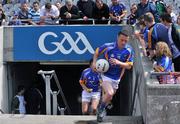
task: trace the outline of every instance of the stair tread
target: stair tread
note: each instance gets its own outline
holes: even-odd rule
[[[40,124],[97,124],[96,120],[96,116],[82,116],[62,115],[54,115],[56,116],[48,115],[17,115],[5,114],[1,114],[0,117],[0,124],[33,124],[31,123]],[[103,123],[100,124],[142,124],[142,117],[140,116],[109,116],[105,117],[105,118]]]

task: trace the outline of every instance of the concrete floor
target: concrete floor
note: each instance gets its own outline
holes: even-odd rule
[[[4,114],[0,114],[0,124],[97,124],[95,116],[60,116],[61,115],[57,116],[39,115],[18,115]],[[106,120],[102,123],[100,124],[142,124],[142,117],[137,117],[119,116],[108,116],[104,119]]]

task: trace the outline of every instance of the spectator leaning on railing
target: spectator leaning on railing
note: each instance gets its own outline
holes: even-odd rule
[[[21,10],[17,12],[18,18],[18,19],[22,20],[22,24],[29,24],[29,23],[28,19],[27,21],[29,13],[29,8],[27,3],[22,3],[20,9]]]
[[[65,24],[66,20],[72,19],[76,19],[80,18],[79,10],[77,6],[73,5],[73,4],[72,0],[66,0],[65,3],[65,5],[61,7],[60,14],[61,19],[65,19],[65,21],[63,21]]]
[[[170,47],[173,57],[173,61],[175,69],[175,71],[180,72],[180,34],[179,29],[180,29],[177,24],[173,23],[172,24],[172,19],[170,15],[166,13],[166,14],[161,15],[161,19],[163,24],[168,27],[168,35],[167,33],[169,40],[169,42],[167,42],[169,47]]]
[[[46,3],[45,5],[41,7],[40,12],[40,18],[42,23],[44,23],[44,21],[51,21],[57,19],[58,19],[60,14],[58,9],[55,5],[51,5],[51,3]]]
[[[93,9],[93,19],[96,19],[95,24],[105,24],[103,23],[107,24],[108,22],[109,21],[105,19],[109,19],[109,8],[107,4],[103,3],[103,1],[101,0],[96,0],[95,3],[95,5]]]
[[[125,5],[119,2],[119,0],[111,0],[112,3],[109,8],[110,12],[110,15],[109,13],[111,20],[111,24],[121,24],[123,20],[123,19],[125,16],[127,12],[126,9]]]
[[[127,19],[127,24],[134,25],[136,22],[136,15],[135,14],[137,10],[137,5],[136,4],[132,4],[130,10],[131,14],[127,17],[128,21]]]
[[[28,18],[32,19],[32,24],[35,25],[39,23],[40,21],[40,9],[39,2],[33,2],[33,7],[34,8],[30,9],[29,13]]]
[[[94,8],[95,3],[91,0],[79,0],[77,3],[78,9],[79,7],[81,17],[85,20],[88,20],[88,18],[92,18],[93,6]]]

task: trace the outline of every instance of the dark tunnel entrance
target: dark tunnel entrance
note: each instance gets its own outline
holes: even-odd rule
[[[66,98],[71,110],[71,114],[74,115],[80,115],[81,113],[81,107],[80,98],[82,89],[80,85],[79,84],[79,80],[81,73],[84,69],[88,67],[88,65],[41,65],[38,63],[33,62],[33,63],[18,62],[18,63],[12,62],[14,63],[7,63],[8,78],[9,92],[9,106],[10,106],[12,99],[16,92],[18,85],[23,85],[27,88],[33,84],[31,83],[38,83],[37,87],[41,92],[43,96],[43,102],[41,112],[41,114],[45,114],[45,85],[44,81],[41,76],[36,73],[40,70],[44,70],[46,71],[55,70],[61,86]],[[108,111],[108,115],[120,115],[124,116],[126,115],[130,115],[130,112],[132,100],[132,86],[131,82],[132,78],[132,72],[128,71],[123,78],[120,83],[119,88],[116,94],[113,99],[112,104],[113,102],[113,107],[112,109]],[[51,87],[53,90],[57,90],[56,85],[54,81],[51,82]],[[65,106],[62,102],[62,101],[60,96],[58,96],[58,102],[61,107]]]

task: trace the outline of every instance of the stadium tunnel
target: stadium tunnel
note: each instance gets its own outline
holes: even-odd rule
[[[82,89],[79,83],[79,79],[81,74],[84,69],[88,67],[87,60],[89,60],[92,55],[90,47],[96,48],[101,45],[105,43],[105,41],[112,42],[116,41],[117,34],[124,26],[73,26],[73,28],[70,26],[45,26],[41,27],[33,26],[28,27],[3,27],[3,38],[4,44],[3,52],[4,70],[6,77],[4,76],[6,84],[8,88],[8,92],[4,93],[4,97],[8,97],[8,100],[5,101],[3,105],[7,106],[8,103],[8,110],[10,114],[11,110],[11,103],[13,98],[16,94],[17,88],[20,85],[24,85],[26,88],[30,86],[35,83],[37,87],[41,92],[44,98],[42,107],[41,114],[45,114],[46,105],[45,96],[45,83],[41,75],[36,74],[40,70],[48,71],[55,70],[61,86],[71,110],[70,114],[75,115],[81,114],[81,107],[80,98]],[[133,83],[132,70],[126,71],[120,83],[119,88],[116,94],[113,99],[113,108],[107,113],[110,115],[132,115],[134,90],[135,87]],[[47,42],[48,41],[53,41],[62,39],[66,38],[63,42],[67,41],[67,38],[71,37],[71,39],[66,43],[67,47],[66,50],[73,46],[67,45],[68,42],[83,41],[84,45],[81,46],[80,50],[83,50],[84,46],[84,50],[88,50],[89,52],[79,55],[73,51],[69,55],[65,55],[56,53],[56,55],[49,55],[43,54],[38,43],[38,39],[42,38],[46,35],[52,35],[47,37],[45,42],[40,43],[45,43],[44,46],[46,45],[49,50],[55,49],[53,45]],[[57,61],[61,59],[62,60],[74,59],[74,60],[78,59],[82,61],[80,62],[74,61],[74,64],[64,61],[65,62]],[[65,105],[62,103],[62,99],[58,94],[58,103],[62,108]],[[51,84],[52,90],[57,90],[56,83],[52,80]],[[131,27],[127,27],[129,31],[133,31]],[[33,32],[35,32],[32,38],[30,34]],[[26,42],[24,42],[24,37],[27,37]],[[76,45],[80,47],[80,42]],[[53,62],[59,63],[55,65]],[[46,64],[42,62],[48,62]],[[90,46],[85,46],[85,44]],[[91,31],[93,28],[93,32]]]
[[[7,65],[8,84],[9,90],[9,107],[10,107],[12,99],[16,94],[17,88],[19,85],[23,85],[27,88],[31,86],[35,83],[36,83],[36,87],[39,89],[43,96],[42,108],[41,109],[41,114],[45,114],[46,110],[45,103],[46,105],[45,94],[45,82],[41,76],[36,73],[40,70],[48,71],[53,70],[55,70],[61,86],[71,110],[71,114],[74,115],[80,115],[81,113],[81,104],[80,100],[81,94],[82,89],[79,83],[79,79],[83,70],[88,67],[88,64],[75,64],[69,65],[63,64],[59,65],[49,64],[47,65],[41,64],[37,62],[8,62]],[[107,112],[110,115],[129,115],[131,114],[132,94],[132,77],[132,70],[128,71],[126,71],[126,73],[120,83],[119,88],[116,94],[113,99],[112,104],[113,102],[113,108]],[[59,106],[64,107],[66,107],[65,106],[60,95],[58,95],[58,102]],[[51,88],[56,91],[58,90],[56,84],[54,80],[51,80]]]

